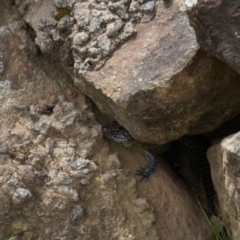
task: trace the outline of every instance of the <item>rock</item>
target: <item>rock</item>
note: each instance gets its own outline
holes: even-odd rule
[[[2,63],[3,58],[2,60],[3,57],[1,52],[0,54],[0,76],[3,72],[4,70],[3,61]],[[4,29],[0,29],[0,32],[4,31],[2,30]],[[1,36],[3,33],[0,33]]]
[[[142,22],[149,22],[152,18],[154,14],[154,10],[156,2],[157,1],[149,1],[145,3],[141,6],[141,10],[143,13],[143,17],[141,21]]]
[[[116,36],[119,30],[119,29],[118,25],[114,23],[111,23],[107,25],[106,32],[107,37],[111,38],[112,37]]]
[[[29,227],[29,223],[25,220],[27,219],[21,219],[14,221],[12,224],[12,229],[14,233],[14,234],[18,235],[16,234],[22,233],[27,231]]]
[[[144,22],[150,21],[155,11],[155,1],[151,1],[146,3],[136,1],[127,1],[123,0],[119,1],[97,1],[93,0],[81,2],[75,0],[69,1],[51,1],[43,0],[42,2],[32,4],[28,11],[23,17],[28,24],[35,32],[36,36],[35,40],[41,51],[49,56],[55,61],[59,61],[64,65],[68,67],[73,67],[77,73],[83,74],[90,70],[97,70],[102,67],[111,54],[123,43],[136,33],[134,29],[135,23],[144,20]],[[99,51],[97,57],[90,57],[85,49],[92,47],[97,47]],[[128,11],[132,2],[138,3],[133,5],[135,10]],[[72,55],[75,58],[73,63]],[[70,45],[73,40],[73,46]]]
[[[82,45],[87,42],[87,41],[89,37],[89,35],[88,34],[84,32],[79,32],[81,33],[76,34],[73,39],[73,44],[76,45]]]
[[[99,71],[88,71],[84,77],[75,76],[75,84],[94,101],[101,111],[107,114],[113,115],[116,120],[129,131],[134,138],[140,141],[161,144],[178,138],[185,134],[199,134],[213,129],[231,117],[235,116],[239,111],[239,75],[221,62],[199,49],[193,30],[189,25],[184,7],[180,3],[175,1],[170,8],[165,8],[162,2],[158,4],[156,16],[150,23],[136,25],[137,36],[121,48],[117,50]]]
[[[13,195],[12,200],[14,205],[17,206],[22,204],[32,196],[30,191],[27,189],[21,188],[17,188],[14,194]]]
[[[138,179],[134,177],[134,172],[139,165],[138,159],[145,165],[145,160],[142,155],[131,151],[119,151],[119,156],[114,152],[110,151],[108,144],[102,139],[101,126],[96,122],[91,103],[82,95],[74,89],[72,79],[59,64],[54,64],[41,54],[36,55],[37,51],[33,39],[27,34],[32,32],[31,27],[26,25],[17,13],[14,5],[9,5],[9,0],[0,1],[2,12],[0,16],[0,23],[6,30],[0,37],[0,49],[3,55],[2,62],[4,69],[0,77],[1,86],[0,125],[0,143],[9,147],[0,156],[1,167],[0,172],[0,239],[8,239],[12,233],[23,239],[114,239],[172,239],[176,237],[176,231],[180,239],[211,239],[210,229],[201,211],[196,203],[176,177],[164,168],[158,168],[158,172],[147,182],[143,182],[138,186]],[[32,4],[41,12],[46,7],[51,8],[52,1],[37,1]],[[25,14],[25,10],[30,12],[31,7],[24,9],[29,1],[18,1],[17,7],[23,6],[21,14]],[[72,1],[56,1],[57,7],[69,7]],[[56,17],[61,18],[69,11],[64,11]],[[98,51],[91,49],[93,55]],[[52,27],[57,26],[53,21]]]
[[[211,147],[208,151],[207,155],[211,166],[212,177],[215,189],[217,193],[220,208],[224,223],[228,232],[229,238],[233,240],[237,240],[240,239],[239,221],[240,215],[240,205],[239,200],[240,196],[239,191],[240,177],[239,179],[240,165],[240,132],[237,133],[226,138],[219,143],[217,143]]]
[[[200,49],[196,41],[195,34],[188,21],[185,5],[179,0],[172,3],[160,2],[156,6],[155,1],[103,1],[97,2],[93,0],[85,2],[76,2],[73,7],[74,0],[70,2],[52,2],[44,0],[41,5],[37,3],[33,3],[23,18],[36,34],[35,41],[41,51],[51,58],[54,62],[61,62],[74,77],[75,84],[81,92],[90,97],[103,112],[114,116],[117,121],[129,131],[134,138],[140,141],[158,144],[162,144],[181,137],[185,134],[198,134],[209,131],[238,114],[239,97],[240,91],[238,87],[239,75],[214,57],[210,56]],[[67,25],[68,22],[64,21],[64,29],[57,26],[65,19],[72,19],[71,24]],[[140,21],[149,23],[135,24]],[[127,40],[131,40],[127,44],[123,45]],[[155,18],[149,22],[154,14]]]
[[[67,15],[63,17],[59,20],[58,25],[57,27],[61,30],[64,30],[68,28],[72,25],[73,25],[73,21],[74,22],[72,18],[71,18]]]
[[[235,69],[239,72],[240,66],[239,54],[240,48],[239,44],[240,32],[239,26],[240,18],[239,14],[240,2],[235,1],[230,4],[227,0],[219,1],[214,1],[199,0],[195,1],[195,5],[190,5],[190,8],[188,12],[191,26],[194,28],[198,42],[203,49],[222,60]]]
[[[7,144],[5,143],[4,143],[0,145],[0,154],[5,154],[9,153],[9,148]]]

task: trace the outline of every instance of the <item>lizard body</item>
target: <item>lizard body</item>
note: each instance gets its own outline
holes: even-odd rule
[[[136,176],[137,175],[143,176],[141,180],[145,178],[147,179],[155,169],[157,163],[157,159],[156,155],[160,154],[167,151],[167,150],[170,146],[169,144],[161,145],[162,146],[145,143],[144,143],[137,141],[132,137],[128,131],[121,126],[115,121],[110,124],[103,127],[102,130],[103,134],[108,138],[120,143],[129,148],[132,148],[143,152],[149,163],[148,163],[147,167],[143,168],[141,168],[136,172]]]

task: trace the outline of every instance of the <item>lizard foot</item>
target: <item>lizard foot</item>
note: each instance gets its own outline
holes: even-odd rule
[[[140,169],[136,171],[135,175],[138,175],[143,177],[139,180],[142,181],[144,179],[148,179],[148,178],[151,174],[153,172],[149,172],[147,168],[140,168]]]
[[[152,173],[152,171],[153,173],[156,167],[157,161],[157,160],[156,156],[148,150],[146,150],[145,152],[144,150],[144,155],[145,155],[149,163],[147,167],[138,169],[135,175],[139,175],[142,176],[141,180],[139,181],[142,181],[144,179],[148,179],[148,178]]]

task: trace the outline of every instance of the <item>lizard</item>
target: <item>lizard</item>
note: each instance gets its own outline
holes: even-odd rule
[[[184,148],[188,151],[199,161],[200,165],[200,169],[202,180],[203,185],[205,193],[207,205],[206,213],[210,216],[213,212],[214,206],[214,189],[211,177],[210,167],[208,161],[206,154],[208,147],[209,147],[207,143],[203,138],[199,136],[189,135],[173,141],[169,143],[161,145],[156,145],[145,143],[140,142],[134,139],[129,132],[115,121],[107,125],[102,127],[102,132],[104,136],[117,142],[121,143],[127,147],[137,149],[143,151],[145,156],[148,161],[148,165],[137,170],[136,175],[142,176],[141,180],[146,179],[153,173],[156,167],[157,163],[157,159],[156,155],[165,153],[168,159],[173,170],[177,173],[181,163],[181,159],[179,151],[180,147]]]
[[[146,179],[153,173],[156,167],[157,163],[157,159],[156,155],[166,152],[170,146],[169,144],[165,144],[160,146],[146,143],[143,143],[135,140],[127,130],[120,125],[115,121],[110,124],[107,125],[102,128],[103,135],[110,139],[114,140],[116,142],[121,143],[125,146],[129,148],[132,148],[143,151],[143,153],[148,161],[148,165],[144,168],[139,168],[141,169],[137,170],[136,175],[138,175],[142,176],[141,180]]]

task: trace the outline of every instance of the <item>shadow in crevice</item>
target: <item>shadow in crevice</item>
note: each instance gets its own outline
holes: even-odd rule
[[[163,0],[163,4],[165,8],[170,8],[172,5],[174,1],[175,0]]]

